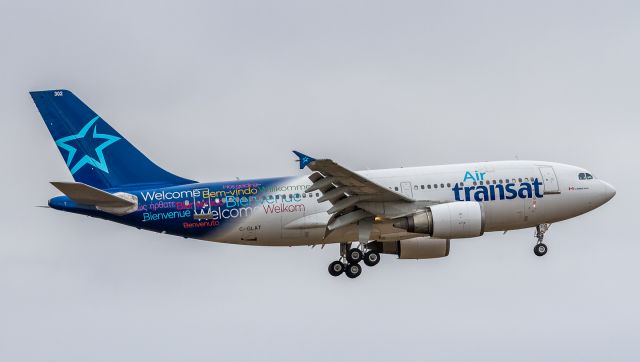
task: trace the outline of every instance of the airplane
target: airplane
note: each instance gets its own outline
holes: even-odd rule
[[[64,194],[48,200],[48,206],[53,209],[100,218],[146,230],[214,242],[262,246],[310,246],[332,244],[340,244],[340,257],[329,265],[328,270],[331,276],[345,275],[353,279],[362,273],[361,261],[372,268],[380,261],[381,254],[395,255],[400,259],[428,259],[448,256],[452,239],[479,237],[486,233],[535,227],[535,255],[542,256],[547,253],[544,237],[551,224],[584,214],[608,202],[617,193],[613,187],[583,168],[554,162],[516,160],[359,171],[353,171],[329,159],[317,159],[295,150],[300,169],[310,169],[310,175],[202,183],[174,175],[152,162],[70,91],[60,89],[29,92],[75,181],[50,183]]]

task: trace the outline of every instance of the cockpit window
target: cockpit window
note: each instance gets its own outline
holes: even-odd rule
[[[579,173],[578,177],[580,181],[581,180],[592,180],[594,177],[589,173]]]

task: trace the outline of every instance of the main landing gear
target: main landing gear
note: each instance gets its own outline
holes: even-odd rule
[[[545,224],[541,224],[536,226],[535,237],[537,238],[537,242],[535,246],[534,247],[534,254],[540,257],[546,254],[548,250],[547,246],[543,242],[544,235],[548,230],[550,226],[550,224],[546,223]]]
[[[372,267],[379,263],[380,259],[379,253],[366,249],[366,243],[360,243],[358,247],[351,247],[351,243],[340,243],[340,252],[341,256],[340,259],[335,261],[330,264],[328,270],[331,275],[337,277],[343,273],[351,279],[356,278],[361,274],[362,269],[359,263],[361,260],[368,266]]]

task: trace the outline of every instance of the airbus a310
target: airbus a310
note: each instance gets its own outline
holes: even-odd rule
[[[47,204],[54,209],[101,218],[141,229],[215,242],[267,246],[286,246],[340,244],[339,258],[328,266],[329,274],[357,278],[362,272],[360,262],[373,267],[380,261],[380,254],[393,254],[402,259],[426,259],[449,256],[451,239],[479,237],[488,232],[535,228],[534,255],[543,256],[548,250],[543,240],[550,224],[575,217],[603,205],[615,195],[615,189],[586,169],[561,163],[538,161],[503,161],[359,171],[352,171],[329,159],[317,159],[294,150],[301,169],[307,168],[312,172],[307,176],[298,176],[214,182],[199,182],[171,174],[152,162],[72,93],[67,90],[47,90],[30,93],[75,182],[51,182],[64,196],[53,197]]]

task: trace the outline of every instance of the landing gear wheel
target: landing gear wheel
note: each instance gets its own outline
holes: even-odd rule
[[[352,279],[357,277],[361,274],[362,270],[361,266],[358,264],[348,264],[345,271],[346,276]]]
[[[363,260],[366,265],[370,267],[372,267],[378,264],[380,260],[380,256],[379,253],[373,251],[369,251],[364,254],[364,258]]]
[[[534,250],[535,255],[536,255],[540,257],[546,254],[548,249],[546,245],[544,243],[540,243],[535,245]]]
[[[357,264],[362,260],[363,256],[363,254],[361,250],[357,248],[351,248],[347,253],[346,257],[347,261],[351,264]]]
[[[540,257],[546,254],[548,250],[547,246],[543,242],[544,236],[550,226],[549,222],[548,223],[540,224],[536,226],[535,236],[537,239],[537,243],[534,247],[534,254]]]
[[[345,270],[345,265],[340,261],[334,261],[329,265],[328,270],[331,275],[335,277],[336,277],[342,274]]]

